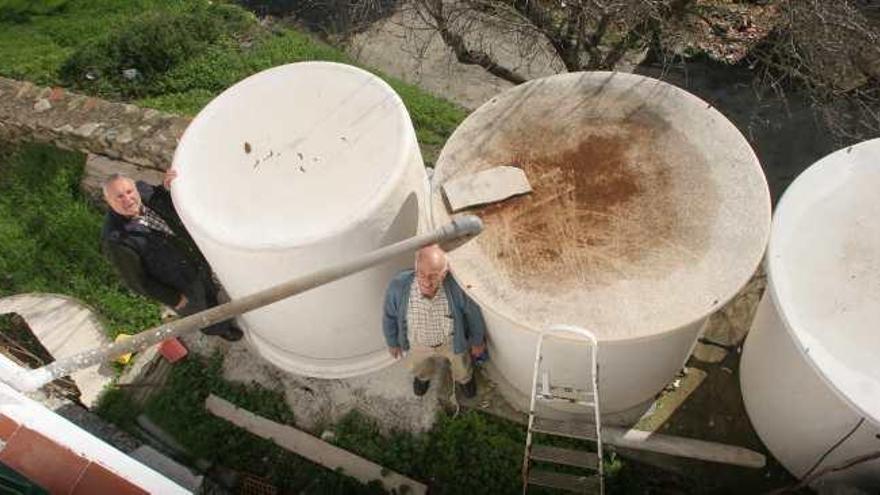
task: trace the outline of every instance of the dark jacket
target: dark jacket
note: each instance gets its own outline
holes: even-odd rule
[[[207,266],[204,259],[184,227],[173,206],[169,192],[163,186],[152,186],[139,180],[136,185],[143,204],[162,217],[176,236],[171,236],[148,228],[111,210],[106,215],[102,233],[102,251],[116,269],[127,287],[136,292],[170,306],[175,306],[181,297],[199,276],[199,270]]]
[[[452,312],[453,324],[453,349],[456,354],[464,353],[470,346],[479,345],[484,342],[485,334],[485,325],[480,308],[466,295],[455,281],[452,276],[446,276],[443,285]],[[409,349],[406,318],[410,292],[414,277],[414,270],[406,270],[395,276],[390,283],[385,296],[383,323],[383,330],[387,345],[391,347],[400,347],[405,350]]]

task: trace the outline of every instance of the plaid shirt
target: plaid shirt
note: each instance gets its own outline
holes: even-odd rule
[[[430,299],[423,296],[418,287],[418,283],[414,281],[411,287],[407,312],[408,332],[408,340],[415,345],[426,347],[436,347],[447,342],[453,331],[453,321],[445,290],[441,285],[434,297]]]
[[[138,222],[147,227],[155,231],[161,232],[169,235],[174,236],[175,234],[163,219],[151,209],[144,205],[142,208],[142,214],[137,219]]]

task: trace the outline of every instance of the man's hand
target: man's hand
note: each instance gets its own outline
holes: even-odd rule
[[[403,355],[401,347],[389,347],[389,352],[391,356],[395,359],[398,359]]]
[[[166,170],[166,172],[163,181],[163,186],[170,191],[170,187],[173,180],[177,178],[178,174],[177,169],[173,167]]]
[[[180,299],[177,305],[175,305],[173,309],[177,311],[181,310],[182,309],[188,304],[188,300],[184,294],[180,294]]]
[[[477,345],[471,346],[470,352],[472,357],[475,358],[479,356],[485,351],[486,347],[485,341],[484,343]]]

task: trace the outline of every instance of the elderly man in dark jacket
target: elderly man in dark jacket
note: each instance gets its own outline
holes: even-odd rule
[[[133,291],[168,305],[182,315],[186,316],[217,305],[217,289],[211,277],[210,268],[184,227],[173,206],[168,189],[170,183],[177,175],[171,169],[167,174],[163,185],[153,186],[141,181],[136,182],[125,176],[114,174],[105,181],[103,189],[104,197],[110,208],[105,220],[102,232],[102,251],[117,270],[125,284]],[[201,330],[208,335],[216,335],[230,341],[238,341],[242,336],[242,331],[234,326],[230,319]]]

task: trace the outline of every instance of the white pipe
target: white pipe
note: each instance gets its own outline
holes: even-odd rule
[[[355,259],[327,267],[253,294],[136,334],[130,339],[89,350],[58,360],[35,370],[28,370],[6,363],[0,364],[0,379],[20,391],[32,391],[55,379],[123,354],[140,351],[163,340],[191,332],[320,286],[358,272],[399,255],[438,242],[448,251],[453,250],[482,231],[482,223],[478,217],[471,215],[464,215],[429,233],[416,236],[365,254]]]

